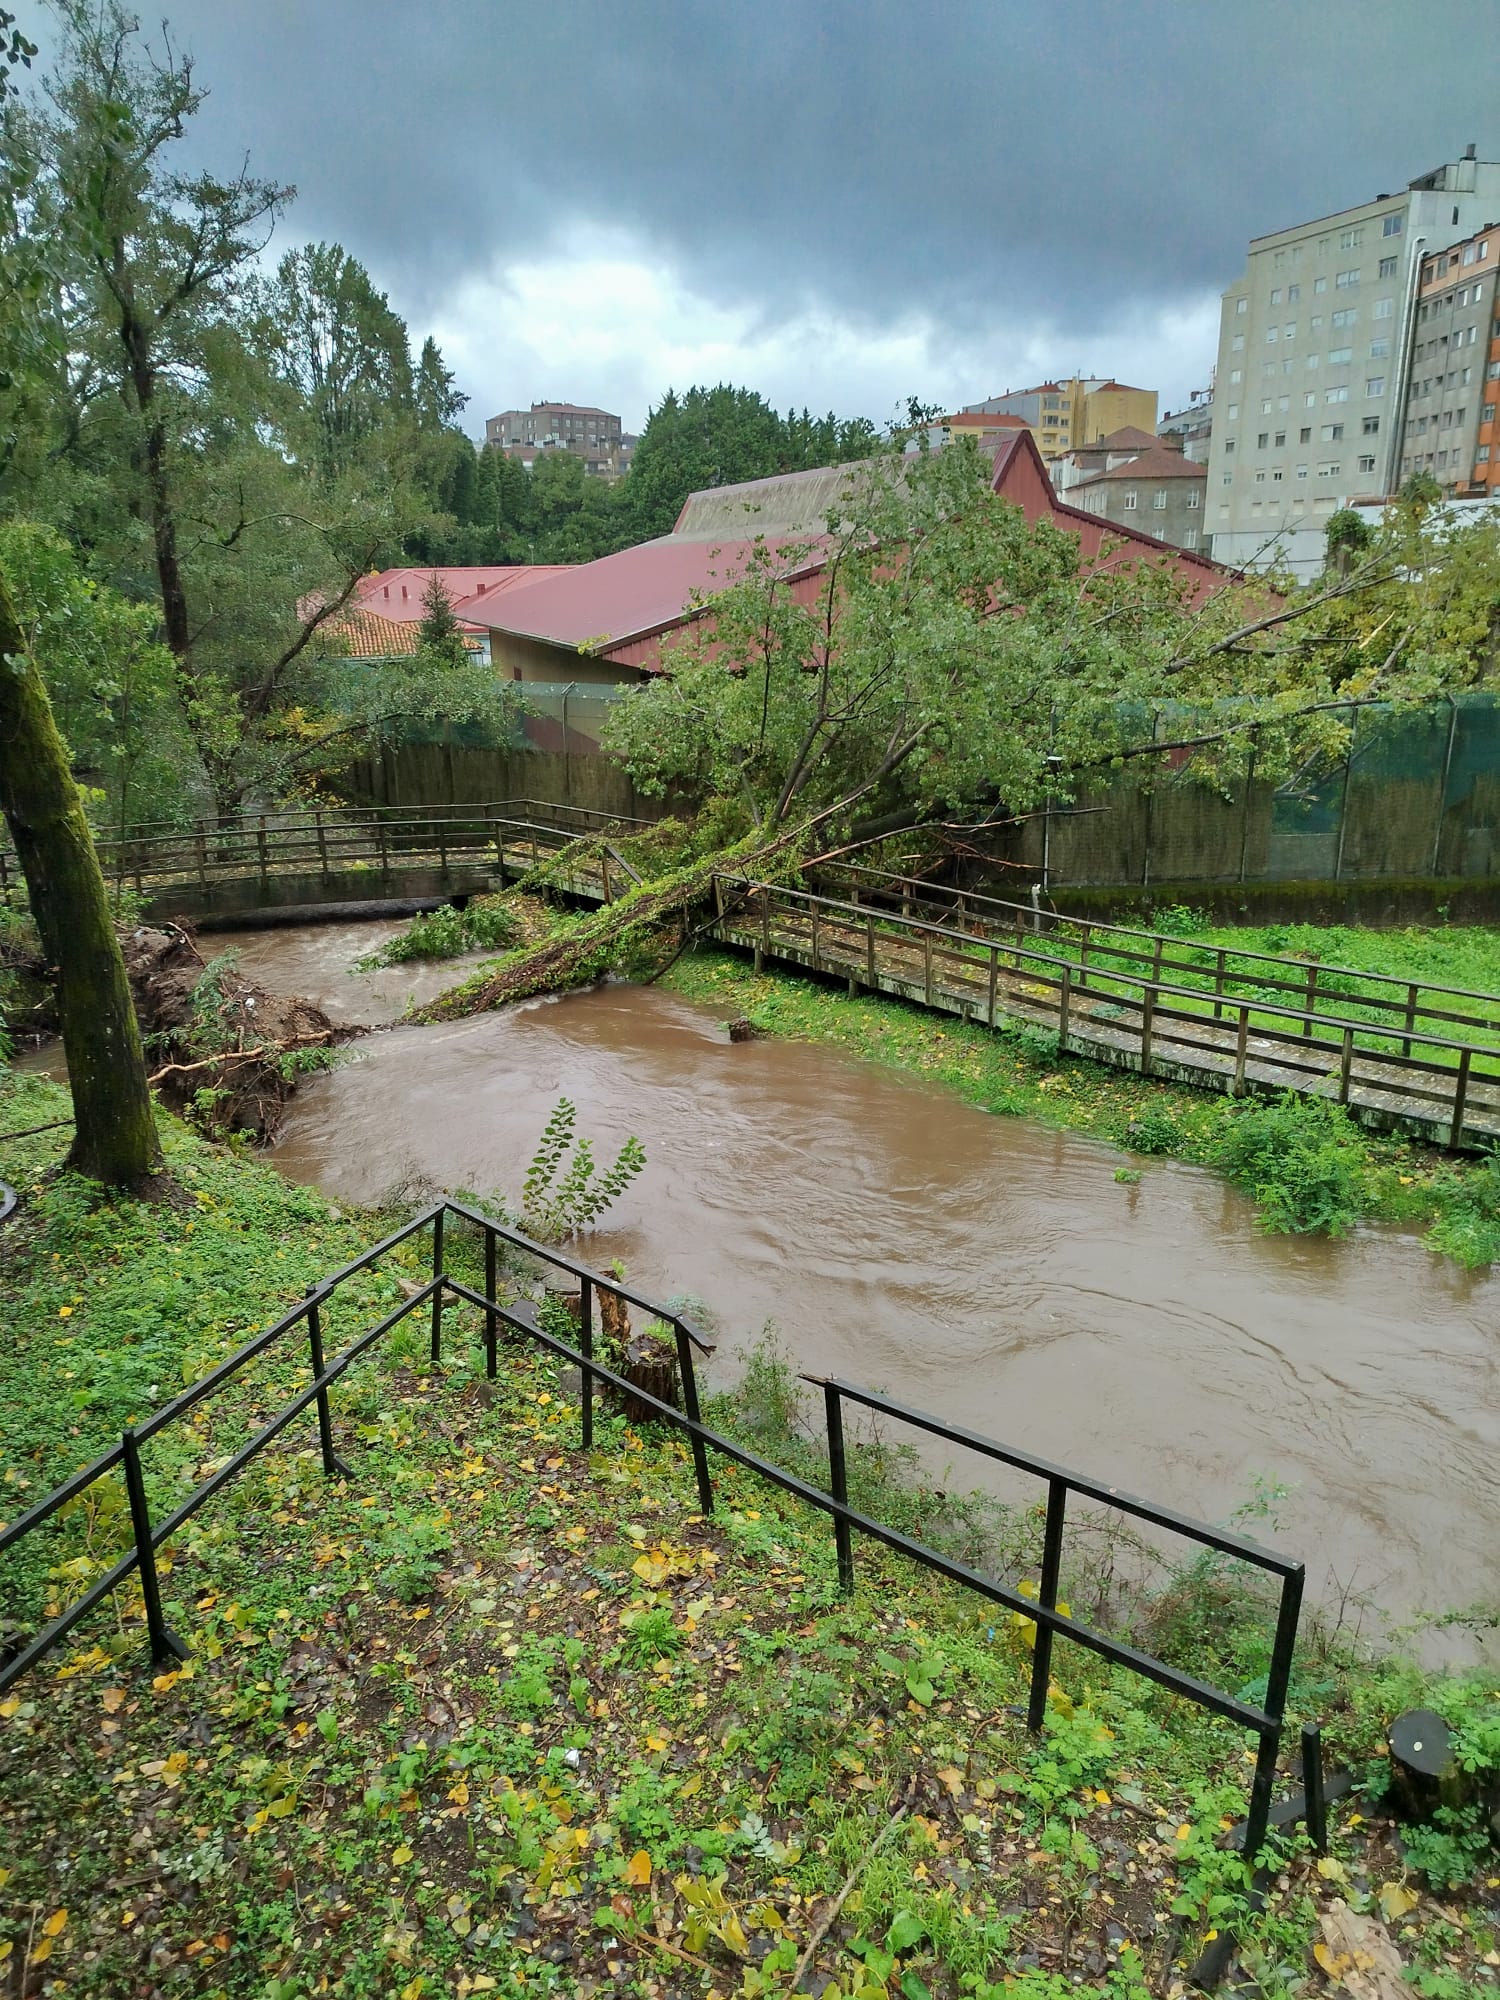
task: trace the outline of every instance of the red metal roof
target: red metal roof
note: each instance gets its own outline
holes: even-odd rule
[[[565,565],[458,566],[414,566],[391,569],[371,575],[357,586],[355,600],[360,606],[385,618],[398,621],[419,620],[425,615],[424,596],[433,577],[439,578],[459,619],[471,619],[475,605],[541,578],[553,576],[572,567]]]

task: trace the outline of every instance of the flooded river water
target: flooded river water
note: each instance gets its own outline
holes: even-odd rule
[[[365,1202],[418,1179],[514,1196],[551,1104],[566,1092],[601,1155],[637,1134],[650,1164],[584,1254],[597,1263],[623,1256],[634,1281],[662,1296],[693,1293],[714,1308],[728,1360],[771,1320],[798,1367],[844,1375],[1202,1517],[1224,1520],[1261,1481],[1286,1485],[1276,1533],[1260,1520],[1249,1531],[1303,1555],[1320,1599],[1367,1598],[1396,1618],[1500,1595],[1500,1282],[1431,1256],[1411,1234],[1363,1230],[1346,1242],[1258,1235],[1249,1205],[1210,1173],[1146,1160],[1139,1185],[1117,1185],[1115,1149],[1022,1120],[988,1116],[944,1094],[817,1046],[775,1041],[732,1044],[711,1012],[660,991],[613,986],[435,1028],[396,1027],[356,1044],[348,1064],[298,1094],[272,1160],[333,1197]],[[344,925],[236,935],[244,970],[270,987],[307,993],[347,1019],[392,1019],[409,995],[452,983],[452,966],[349,976],[349,961],[392,928]],[[977,1462],[952,1464],[951,1484],[981,1484]]]

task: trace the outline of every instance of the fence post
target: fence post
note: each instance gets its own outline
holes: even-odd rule
[[[1222,1018],[1222,1003],[1226,965],[1226,950],[1220,946],[1217,953],[1217,962],[1215,978],[1215,1000],[1214,1017],[1216,1021]]]
[[[824,1388],[829,1464],[830,1496],[841,1508],[848,1505],[846,1450],[842,1420],[842,1404],[837,1384],[825,1380]],[[851,1530],[847,1519],[837,1512],[834,1516],[834,1526],[840,1591],[848,1597],[854,1588],[854,1568]]]
[[[1303,1025],[1303,1040],[1311,1040],[1313,1036],[1313,1015],[1316,1006],[1318,966],[1315,962],[1308,969],[1306,996],[1306,1012]]]
[[[316,1401],[320,1446],[325,1477],[350,1476],[349,1468],[338,1459],[334,1448],[329,1397],[326,1384],[317,1388]],[[309,1302],[307,1318],[311,1362],[315,1381],[320,1383],[325,1369],[319,1306],[314,1285],[307,1288]]]
[[[259,815],[257,830],[257,846],[259,862],[259,869],[263,886],[268,886],[268,857],[266,815]]]
[[[581,1447],[586,1451],[593,1447],[593,1429],[594,1378],[590,1365],[594,1356],[593,1325],[593,1288],[591,1280],[585,1276],[581,1281],[580,1318],[580,1349],[585,1361],[581,1371]]]
[[[444,1231],[445,1209],[439,1208],[433,1219],[432,1276],[435,1281],[440,1281],[444,1271]],[[441,1281],[437,1283],[431,1299],[431,1359],[434,1366],[441,1361],[441,1326],[442,1292]]]
[[[1059,1584],[1067,1489],[1065,1481],[1055,1478],[1050,1480],[1044,1532],[1044,1548],[1038,1599],[1039,1605],[1049,1610],[1055,1609]],[[1031,1733],[1039,1732],[1043,1725],[1051,1676],[1052,1632],[1038,1621],[1035,1628],[1033,1663],[1027,1725]]]
[[[989,949],[988,998],[988,1025],[992,1031],[996,1024],[998,973],[998,949],[992,944]]]
[[[196,823],[194,840],[196,863],[200,887],[206,894],[207,888],[207,851],[203,823],[201,819]]]
[[[875,936],[875,923],[873,913],[866,918],[866,952],[868,983],[874,988],[877,984]]]
[[[1152,1041],[1156,995],[1154,987],[1146,986],[1143,991],[1142,1007],[1140,1072],[1143,1077],[1151,1075]]]
[[[1455,1084],[1453,1113],[1448,1142],[1449,1149],[1457,1149],[1462,1137],[1472,1050],[1466,1045],[1461,1052]]]
[[[1402,1043],[1402,1055],[1409,1059],[1412,1051],[1412,1031],[1414,1027],[1417,1005],[1418,987],[1416,983],[1411,983],[1408,988],[1408,994],[1405,1013],[1405,1033]]]
[[[127,1428],[122,1435],[123,1467],[152,1659],[155,1664],[162,1665],[173,1659],[186,1661],[189,1650],[166,1624],[161,1607],[158,1578],[148,1505],[141,1468],[137,1438],[133,1428]]]
[[[376,823],[377,840],[382,877],[386,878],[389,874],[389,860],[387,846],[387,832],[385,819],[377,816]]]
[[[694,1427],[701,1423],[691,1339],[681,1319],[674,1319],[674,1325],[685,1413]],[[705,1444],[696,1427],[690,1434],[701,1512],[705,1517],[713,1513],[713,1494]]]
[[[1284,1578],[1263,1709],[1269,1724],[1262,1729],[1247,1818],[1243,1850],[1246,1863],[1253,1867],[1267,1833],[1304,1581],[1304,1571],[1301,1564]]]
[[[325,824],[322,808],[317,808],[315,813],[317,838],[320,860],[320,869],[322,876],[326,879],[329,873],[329,864]]]
[[[1301,1738],[1305,1818],[1309,1839],[1315,1852],[1321,1855],[1327,1852],[1327,1821],[1320,1725],[1309,1722],[1302,1727]]]
[[[1239,1009],[1234,1074],[1231,1095],[1237,1097],[1244,1095],[1248,1031],[1249,1007],[1243,1003]]]
[[[814,969],[818,967],[818,908],[816,902],[811,902],[810,907],[810,953]]]
[[[485,1233],[485,1295],[490,1304],[486,1310],[485,1325],[486,1375],[488,1380],[494,1381],[497,1371],[497,1350],[498,1316],[494,1306],[498,1284],[497,1238],[493,1226],[487,1226]]]
[[[924,1002],[930,1008],[933,1003],[933,981],[932,940],[930,931],[924,931],[923,936]]]
[[[1072,976],[1072,967],[1064,963],[1061,976],[1059,1000],[1059,1023],[1058,1032],[1060,1053],[1066,1053],[1068,1039]]]
[[[1338,1102],[1342,1105],[1347,1105],[1349,1101],[1353,1050],[1353,1027],[1346,1026],[1344,1030],[1340,1068],[1340,1081]]]

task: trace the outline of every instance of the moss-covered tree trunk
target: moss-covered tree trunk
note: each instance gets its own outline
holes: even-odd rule
[[[4,575],[0,572],[0,804],[16,847],[44,951],[57,970],[59,1008],[75,1116],[75,1137],[67,1164],[88,1177],[117,1187],[140,1188],[159,1169],[161,1157],[136,1016],[97,855],[43,681],[26,647]]]

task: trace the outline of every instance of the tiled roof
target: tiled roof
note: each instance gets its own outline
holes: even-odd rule
[[[1159,441],[1154,434],[1132,425],[1125,425],[1105,435],[1092,447],[1082,447],[1112,451],[1127,449],[1143,451],[1156,445]]]
[[[1205,481],[1208,467],[1203,462],[1187,460],[1182,453],[1153,442],[1151,447],[1123,464],[1099,473],[1080,483],[1080,488],[1108,481],[1138,480],[1145,481],[1182,478]]]
[[[376,658],[416,654],[420,641],[417,623],[386,618],[365,609],[353,607],[331,616],[319,628],[314,644],[338,641],[340,650],[357,657]]]

